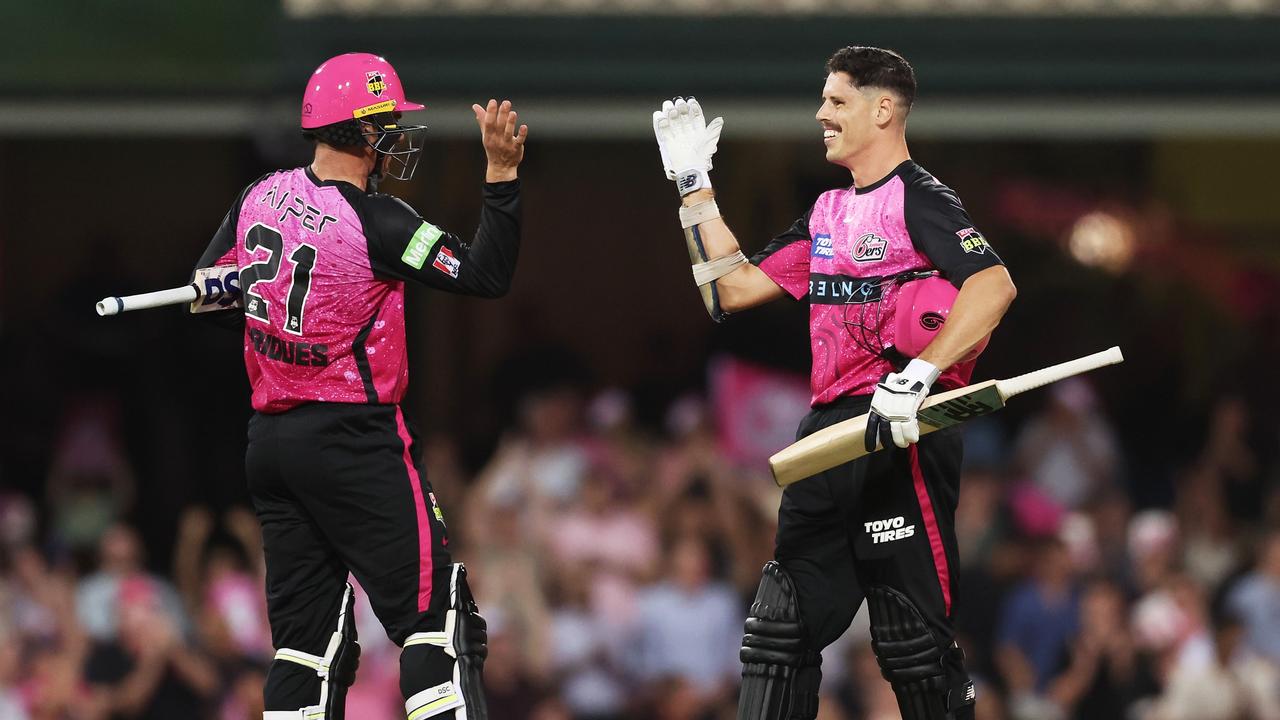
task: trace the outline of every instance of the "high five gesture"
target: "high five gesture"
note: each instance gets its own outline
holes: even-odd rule
[[[504,100],[500,103],[495,99],[490,99],[485,107],[474,103],[472,107],[482,134],[482,139],[488,162],[486,174],[486,182],[499,182],[513,180],[517,177],[516,169],[523,158],[525,141],[528,134],[528,125],[519,125],[517,130],[517,114],[512,108],[512,103],[508,100]]]

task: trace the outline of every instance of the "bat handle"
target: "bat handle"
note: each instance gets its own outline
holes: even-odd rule
[[[199,287],[195,283],[172,289],[134,295],[110,297],[103,299],[96,304],[96,310],[99,316],[117,315],[122,312],[143,309],[194,302],[201,295]]]
[[[1120,347],[1114,346],[1106,350],[1008,379],[997,382],[997,389],[1004,399],[1079,374],[1106,366],[1120,363],[1124,360]]]
[[[98,316],[118,315],[123,309],[123,302],[121,297],[114,296],[105,298],[96,304],[96,311]]]

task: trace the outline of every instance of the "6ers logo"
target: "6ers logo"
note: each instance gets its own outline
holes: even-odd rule
[[[380,97],[386,89],[386,85],[382,72],[377,70],[366,72],[367,84],[367,88],[370,93],[376,97]]]
[[[880,261],[884,259],[888,241],[872,233],[866,233],[857,239],[852,248],[852,257],[855,262],[864,263]]]

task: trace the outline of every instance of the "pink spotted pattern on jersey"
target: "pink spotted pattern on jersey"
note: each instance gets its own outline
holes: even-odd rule
[[[335,186],[317,184],[301,168],[272,174],[253,187],[245,197],[238,220],[234,261],[243,272],[251,264],[269,260],[270,252],[264,246],[248,251],[245,238],[254,226],[259,224],[278,232],[283,240],[276,277],[259,281],[252,290],[266,303],[267,322],[246,313],[244,356],[252,391],[252,406],[260,412],[277,413],[307,402],[399,403],[407,387],[407,363],[404,324],[404,282],[378,278],[373,274],[360,218]],[[315,260],[298,331],[286,330],[286,306],[299,264],[291,259],[302,244],[315,248]],[[361,344],[367,361],[361,361],[357,340],[362,333],[368,334]],[[324,357],[324,363],[317,359],[317,348]]]
[[[882,277],[909,271],[932,269],[931,261],[911,242],[904,215],[905,186],[897,175],[876,189],[860,194],[850,188],[827,191],[818,198],[809,217],[810,243],[793,243],[762,263],[760,268],[778,280],[782,273],[771,272],[770,262],[793,263],[799,259],[794,253],[806,253],[811,277],[806,287],[799,284],[793,271],[780,285],[797,299],[810,295],[810,325],[812,360],[811,383],[813,405],[829,403],[841,397],[871,394],[882,377],[893,370],[890,363],[856,343],[845,323],[845,305],[813,302],[828,289],[818,284],[824,276],[840,275],[856,278]],[[893,302],[896,294],[891,290],[886,292],[877,327],[884,344],[894,344]],[[943,373],[939,381],[949,388],[967,384],[975,363],[959,363]]]

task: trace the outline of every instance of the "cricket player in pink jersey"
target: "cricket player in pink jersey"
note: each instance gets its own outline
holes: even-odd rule
[[[421,449],[399,406],[407,386],[404,285],[407,280],[456,293],[498,298],[510,288],[520,243],[520,188],[517,174],[527,134],[508,101],[473,106],[488,161],[479,227],[470,243],[431,224],[395,196],[375,192],[380,177],[412,178],[424,127],[402,124],[401,114],[425,108],[408,100],[396,72],[383,57],[354,52],[329,59],[310,78],[302,101],[301,128],[315,143],[314,161],[307,167],[270,173],[249,185],[236,200],[197,266],[237,265],[245,306],[230,319],[244,322],[244,356],[256,412],[250,421],[246,468],[251,498],[262,526],[267,566],[266,590],[275,656],[265,683],[265,720],[340,720],[359,657],[348,574],[356,576],[390,638],[402,647],[400,687],[410,720],[439,716],[471,720],[487,718],[481,675],[486,649],[485,626],[468,589],[464,567],[451,561],[443,516],[422,469]]]
[[[899,54],[878,48],[846,47],[830,57],[817,120],[822,128],[827,160],[851,171],[852,185],[823,193],[795,224],[748,261],[715,205],[708,173],[723,122],[719,118],[707,123],[695,99],[668,102],[652,117],[664,164],[682,197],[681,217],[703,302],[714,319],[787,296],[810,307],[812,411],[800,422],[799,437],[868,412],[867,445],[886,449],[787,487],[781,503],[774,561],[769,562],[747,621],[741,656],[744,665],[739,720],[810,720],[817,714],[821,651],[846,630],[864,599],[868,602],[873,646],[884,677],[892,685],[904,720],[972,720],[976,696],[953,631],[957,552],[954,525],[962,452],[958,427],[921,436],[915,413],[931,390],[967,384],[977,356],[1016,294],[1008,273],[953,192],[910,159],[904,124],[917,92],[913,69]]]

